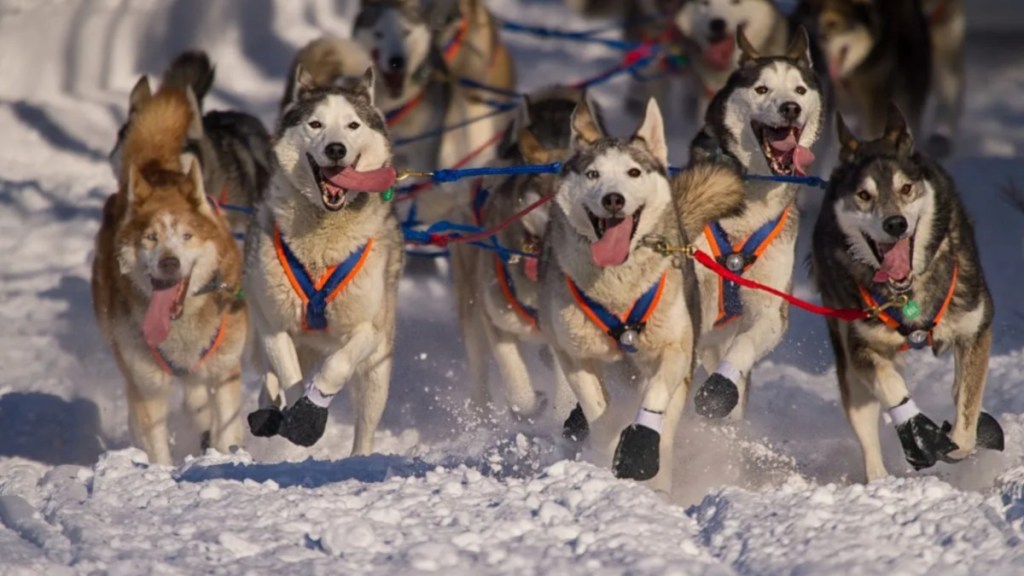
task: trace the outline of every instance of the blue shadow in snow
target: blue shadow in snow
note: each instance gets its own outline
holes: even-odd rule
[[[251,464],[228,463],[205,466],[194,466],[183,471],[176,479],[180,482],[195,483],[218,479],[239,481],[250,480],[261,483],[272,480],[282,487],[300,487],[314,489],[330,484],[353,480],[362,483],[380,483],[392,477],[420,477],[437,466],[420,460],[394,455],[375,454],[368,456],[355,456],[337,461],[319,461],[310,459],[302,462],[257,463]]]
[[[107,153],[88,144],[70,133],[50,116],[43,107],[24,101],[16,101],[9,104],[10,108],[17,118],[37,131],[50,146],[67,152],[84,156],[95,161],[104,161],[107,157]]]

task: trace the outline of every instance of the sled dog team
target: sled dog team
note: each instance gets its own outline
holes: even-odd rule
[[[170,64],[156,91],[144,76],[131,92],[128,117],[110,157],[119,188],[105,203],[91,281],[97,321],[125,378],[132,438],[156,463],[169,464],[168,397],[178,381],[204,448],[226,451],[243,441],[243,416],[255,437],[281,436],[307,447],[322,438],[332,398],[349,385],[355,414],[354,454],[368,454],[389,395],[400,278],[405,261],[401,206],[392,197],[398,168],[433,169],[472,155],[476,164],[562,163],[561,173],[487,178],[424,193],[416,206],[421,221],[444,217],[484,227],[500,224],[550,195],[553,199],[501,229],[497,241],[524,254],[510,259],[469,246],[453,246],[450,257],[459,326],[466,348],[473,405],[487,411],[489,362],[495,360],[509,410],[525,418],[555,409],[567,443],[588,447],[620,477],[651,481],[653,488],[670,489],[675,430],[691,392],[696,412],[705,418],[743,417],[753,368],[783,338],[789,304],[763,291],[745,288],[687,257],[703,251],[732,273],[784,292],[791,291],[798,229],[797,183],[746,179],[742,175],[806,176],[826,120],[827,98],[812,64],[812,42],[801,28],[782,49],[761,50],[736,23],[725,30],[738,49],[734,64],[705,104],[703,127],[691,145],[689,166],[671,176],[663,116],[655,98],[647,100],[639,126],[628,138],[608,135],[599,109],[581,92],[555,87],[531,93],[515,113],[444,133],[433,131],[476,115],[485,96],[448,80],[453,75],[512,90],[515,84],[512,62],[483,3],[469,0],[428,6],[396,0],[366,0],[349,41],[323,37],[297,54],[273,135],[247,113],[202,110],[215,73],[205,53],[187,51]],[[915,146],[916,124],[890,103],[874,136],[860,140],[837,113],[838,159],[814,231],[810,268],[825,307],[870,311],[865,320],[827,320],[844,409],[863,452],[867,480],[885,476],[877,427],[881,408],[894,425],[908,461],[915,469],[964,459],[978,447],[1002,449],[999,424],[981,409],[991,338],[992,304],[978,260],[972,226],[947,172]],[[939,426],[918,410],[898,369],[908,349],[953,350],[955,423]],[[567,389],[549,400],[530,380],[523,347],[546,346]],[[624,360],[635,371],[626,411],[611,409],[604,368]],[[250,361],[263,381],[256,412],[242,414],[241,366]],[[863,47],[840,50],[852,58]]]

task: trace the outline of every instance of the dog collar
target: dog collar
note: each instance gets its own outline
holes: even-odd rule
[[[583,292],[567,274],[566,279],[569,290],[580,308],[590,320],[612,338],[623,352],[634,353],[638,351],[636,344],[638,338],[660,301],[667,278],[667,271],[655,283],[636,300],[630,310],[622,316],[617,316]]]
[[[275,223],[274,234],[274,242],[279,261],[293,289],[300,297],[304,306],[303,329],[313,331],[327,330],[326,306],[358,275],[373,247],[374,239],[370,238],[366,243],[355,250],[342,262],[331,267],[314,284],[306,269],[284,240],[278,227]]]
[[[781,232],[788,218],[789,208],[785,208],[778,216],[758,228],[743,241],[734,245],[719,222],[713,222],[705,227],[704,233],[714,257],[720,264],[737,275],[742,275],[764,252]],[[743,315],[743,306],[740,294],[740,285],[718,275],[719,291],[719,312],[714,324],[715,327],[723,325]]]
[[[922,349],[928,346],[934,347],[933,332],[940,322],[947,310],[952,300],[958,280],[958,266],[954,265],[950,285],[943,303],[934,316],[929,322],[923,323],[914,322],[920,315],[920,309],[915,301],[909,300],[906,305],[899,308],[891,307],[881,311],[878,304],[884,300],[877,294],[859,285],[858,286],[863,300],[868,309],[878,309],[877,318],[890,328],[897,331],[906,339],[900,350],[904,351],[910,349]]]
[[[385,122],[388,127],[391,127],[398,123],[406,116],[417,106],[419,105],[426,93],[426,86],[420,92],[400,106],[389,111],[385,112]]]
[[[150,346],[150,351],[154,359],[163,372],[169,375],[177,377],[184,377],[196,371],[208,358],[214,354],[221,344],[226,330],[227,320],[227,313],[222,315],[220,324],[216,332],[205,349],[201,352],[197,361],[192,367],[187,368],[176,365],[164,352],[159,346]]]

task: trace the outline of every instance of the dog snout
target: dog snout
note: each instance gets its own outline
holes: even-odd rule
[[[158,268],[161,274],[168,277],[175,277],[180,274],[181,266],[179,258],[175,256],[162,256],[158,262]]]
[[[331,142],[325,148],[325,156],[329,159],[336,162],[341,161],[347,155],[347,150],[344,144],[337,142]]]
[[[801,111],[800,105],[795,102],[789,101],[791,102],[785,102],[779,106],[779,114],[786,120],[790,122],[794,122],[799,118]]]
[[[613,192],[605,195],[602,197],[601,202],[602,207],[611,214],[616,214],[622,212],[625,207],[625,199],[622,194]]]
[[[898,238],[903,236],[906,232],[908,228],[908,223],[905,217],[901,215],[894,215],[886,218],[883,222],[883,230],[892,237]]]
[[[726,21],[721,18],[714,18],[709,23],[709,29],[712,34],[716,36],[720,36],[726,34]]]
[[[406,61],[404,57],[400,56],[392,56],[387,60],[388,69],[392,71],[400,71],[404,70],[406,65]]]

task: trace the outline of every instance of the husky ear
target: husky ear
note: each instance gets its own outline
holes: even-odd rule
[[[840,146],[839,157],[840,163],[849,163],[853,161],[860,143],[847,126],[841,114],[838,111],[835,118],[837,130],[837,134]]]
[[[893,145],[896,149],[898,155],[902,157],[909,156],[913,151],[914,144],[912,135],[909,130],[904,116],[898,106],[890,102],[888,109],[886,123],[883,135],[884,140]]]
[[[572,114],[571,123],[571,132],[572,136],[571,141],[573,147],[579,149],[585,149],[603,137],[601,130],[596,122],[590,107],[586,99],[577,104]]]
[[[191,190],[188,200],[198,211],[212,217],[218,216],[211,200],[207,195],[202,171],[198,159],[193,158],[190,163],[187,174],[188,179],[191,186]]]
[[[355,93],[366,99],[370,105],[374,105],[374,97],[375,75],[374,68],[370,65],[366,70],[354,88]]]
[[[739,60],[739,64],[741,67],[753,64],[755,60],[761,57],[761,54],[754,48],[745,35],[744,31],[745,25],[742,25],[737,28],[736,38],[737,44],[741,51],[741,54]]]
[[[793,39],[785,54],[787,58],[798,62],[800,66],[809,69],[811,66],[811,57],[809,49],[810,44],[808,34],[806,28],[802,25],[797,28]]]
[[[138,207],[149,198],[152,192],[151,188],[139,169],[132,163],[128,168],[126,192],[126,207],[123,222],[130,220]]]
[[[149,100],[152,96],[152,92],[149,81],[147,76],[143,75],[139,79],[131,91],[129,101],[129,111],[136,109]]]
[[[304,68],[300,64],[296,64],[292,85],[291,101],[293,102],[299,99],[299,96],[304,92],[311,90],[315,87],[315,81],[312,75]]]
[[[551,162],[552,153],[543,146],[530,129],[524,128],[519,130],[517,135],[518,143],[517,145],[520,152],[526,161],[532,164],[546,164]]]
[[[199,104],[198,100],[191,86],[185,88],[187,98],[192,115],[188,131],[188,137],[194,140],[198,140],[202,139],[203,135],[202,113]]]
[[[656,100],[653,97],[649,99],[643,121],[634,134],[632,138],[643,140],[651,154],[667,169],[668,163],[668,149],[665,135],[663,118]]]

